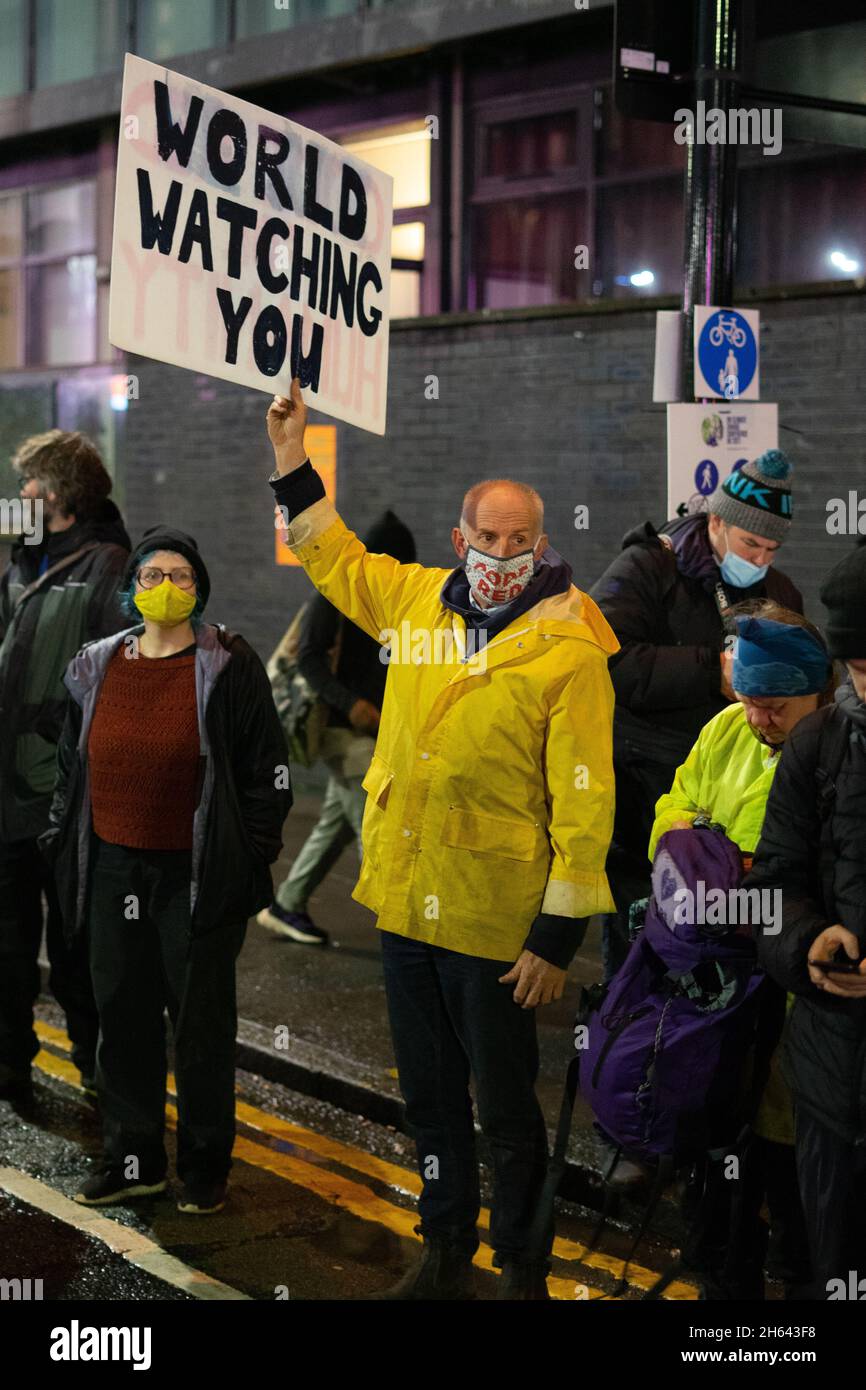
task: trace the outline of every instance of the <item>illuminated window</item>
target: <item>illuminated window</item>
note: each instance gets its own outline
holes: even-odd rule
[[[430,136],[426,122],[421,120],[349,136],[339,142],[365,161],[394,178],[394,210],[428,206],[430,201]]]
[[[422,295],[427,217],[430,201],[430,133],[426,120],[415,121],[368,130],[345,137],[339,142],[356,155],[394,179],[394,224],[392,232],[390,310],[390,318],[416,317],[422,310]]]

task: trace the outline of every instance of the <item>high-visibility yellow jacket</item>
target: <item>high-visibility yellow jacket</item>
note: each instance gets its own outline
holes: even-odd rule
[[[677,820],[693,821],[702,811],[724,826],[727,835],[744,853],[752,854],[757,847],[772,781],[780,759],[780,750],[772,750],[760,742],[751,731],[742,705],[735,701],[705,724],[684,763],[677,769],[671,790],[657,800],[648,856],[653,859],[658,840]]]
[[[751,854],[757,848],[769,793],[780,761],[780,750],[771,750],[756,738],[748,724],[743,706],[735,701],[706,724],[684,763],[678,769],[670,792],[658,799],[649,850],[652,859],[659,839],[678,820],[692,821],[703,812],[724,826],[727,835],[744,853]],[[771,1058],[769,1075],[754,1122],[757,1134],[781,1143],[794,1144],[793,1110],[790,1092],[781,1071],[781,1050],[777,1045]]]
[[[353,622],[377,640],[392,646],[377,746],[363,785],[368,794],[363,823],[363,864],[352,896],[377,914],[379,928],[485,959],[516,960],[536,915],[541,911],[572,918],[615,909],[604,870],[614,811],[612,736],[613,693],[606,662],[619,644],[593,600],[575,588],[541,601],[475,652],[463,618],[442,604],[439,594],[449,570],[401,564],[387,555],[369,553],[327,500],[323,497],[290,521],[285,537],[318,590]]]

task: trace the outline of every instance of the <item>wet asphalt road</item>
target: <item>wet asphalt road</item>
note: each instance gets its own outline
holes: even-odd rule
[[[415,1201],[418,1185],[410,1143],[404,1135],[239,1071],[237,1080],[238,1130],[228,1203],[221,1214],[195,1217],[177,1212],[173,1192],[95,1211],[68,1202],[97,1159],[100,1140],[98,1111],[82,1094],[63,1033],[48,1021],[54,1011],[41,1009],[40,1033],[44,1046],[37,1062],[35,1104],[23,1113],[0,1102],[0,1247],[5,1252],[0,1278],[42,1280],[44,1300],[176,1301],[201,1292],[201,1280],[219,1281],[218,1297],[294,1301],[351,1300],[394,1283],[417,1255]],[[611,1296],[630,1237],[619,1222],[611,1222],[595,1254],[580,1262],[596,1214],[569,1206],[561,1214],[551,1287],[556,1298]],[[630,1270],[626,1298],[637,1298],[670,1259],[670,1242],[651,1236]],[[484,1213],[475,1282],[482,1300],[496,1296]],[[98,1219],[102,1240],[67,1224]],[[174,1111],[169,1104],[167,1142],[172,1172]],[[37,1209],[60,1201],[62,1221]],[[679,1299],[695,1296],[683,1285],[673,1290]],[[171,1258],[172,1270],[163,1277],[163,1252]],[[490,1200],[485,1174],[484,1201]],[[137,1258],[145,1269],[129,1266]]]
[[[95,1212],[105,1225],[78,1230],[94,1213],[69,1201],[97,1161],[100,1144],[99,1112],[81,1091],[59,1009],[46,999],[39,1007],[40,1053],[34,1106],[21,1114],[0,1101],[0,1239],[10,1253],[0,1277],[42,1279],[45,1300],[187,1301],[218,1280],[218,1297],[264,1300],[351,1300],[394,1283],[417,1255],[415,1200],[419,1186],[413,1146],[404,1133],[248,1073],[237,1073],[238,1131],[228,1205],[212,1217],[178,1214],[172,1192]],[[358,863],[354,847],[347,850],[310,902],[311,914],[332,936],[327,949],[294,946],[251,922],[238,968],[239,1012],[247,1027],[265,1038],[279,1028],[289,1029],[290,1050],[305,1048],[323,1065],[392,1096],[399,1094],[387,1024],[377,933],[372,915],[350,898]],[[555,1298],[614,1296],[637,1209],[626,1207],[609,1223],[596,1253],[582,1260],[597,1212],[564,1206],[551,1286]],[[566,1067],[572,1053],[572,1026],[579,986],[600,976],[597,933],[589,936],[573,965],[565,999],[538,1014],[541,1061],[540,1094],[551,1128],[555,1122]],[[663,1204],[620,1297],[637,1298],[667,1263],[679,1229],[670,1204]],[[284,853],[274,872],[279,880],[317,817],[319,798],[301,786],[286,826]],[[476,1279],[480,1298],[494,1298],[496,1287],[483,1213]],[[587,1113],[578,1110],[571,1153],[594,1163]],[[173,1162],[174,1116],[170,1094],[167,1147]],[[676,1299],[694,1298],[693,1288],[676,1286]],[[488,1174],[482,1169],[483,1201],[489,1202]],[[60,1217],[38,1210],[60,1201]]]

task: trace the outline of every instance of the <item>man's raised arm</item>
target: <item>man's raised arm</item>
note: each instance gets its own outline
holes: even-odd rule
[[[337,608],[373,638],[383,642],[386,630],[398,628],[429,572],[417,564],[404,565],[386,554],[370,554],[357,536],[347,528],[325,493],[323,482],[311,465],[304,444],[306,411],[297,377],[292,383],[290,400],[276,395],[267,413],[267,427],[277,466],[270,480],[275,496],[279,526],[285,528],[286,540],[316,587]]]

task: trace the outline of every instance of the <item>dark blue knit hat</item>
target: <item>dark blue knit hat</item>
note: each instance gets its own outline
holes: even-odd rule
[[[735,618],[738,634],[733,660],[732,683],[735,692],[740,695],[778,698],[818,693],[826,687],[831,674],[831,661],[827,650],[808,630],[800,626],[762,618],[740,616]]]

